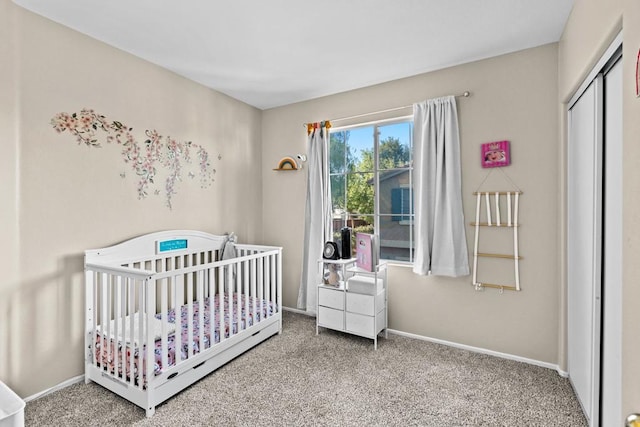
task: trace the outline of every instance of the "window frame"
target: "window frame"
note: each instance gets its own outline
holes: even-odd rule
[[[410,230],[408,242],[409,260],[401,260],[382,258],[381,253],[382,240],[380,236],[381,217],[390,218],[397,216],[392,213],[386,214],[381,214],[380,209],[380,174],[384,171],[380,171],[379,156],[380,134],[379,127],[396,124],[407,123],[410,125],[410,160],[408,168],[406,168],[409,172],[409,184],[403,184],[398,188],[408,187],[413,195],[414,182],[413,143],[413,115],[404,116],[372,121],[332,127],[329,134],[346,131],[360,128],[373,127],[373,146],[374,166],[373,170],[374,192],[374,212],[371,214],[361,214],[361,217],[373,217],[373,232],[378,238],[377,250],[379,259],[388,263],[403,265],[410,265],[413,263],[415,254],[414,248],[415,236],[415,212],[413,204],[413,197],[410,197],[410,214],[401,214],[401,216],[410,216],[409,220],[398,221],[399,225],[410,226]],[[329,177],[344,175],[346,183],[348,174],[346,171],[340,174],[332,174],[327,163]],[[341,219],[342,223],[342,227],[348,226],[348,216],[345,216]],[[328,164],[330,157],[330,149],[327,161]],[[346,193],[345,195],[345,203],[348,199]]]

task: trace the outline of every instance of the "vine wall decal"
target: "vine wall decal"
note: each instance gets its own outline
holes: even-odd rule
[[[91,109],[83,109],[78,113],[70,113],[62,112],[55,115],[51,120],[51,125],[59,134],[66,131],[75,136],[79,145],[83,144],[90,147],[100,148],[99,133],[106,133],[106,143],[115,143],[123,147],[121,154],[125,163],[129,164],[139,178],[137,186],[138,199],[143,199],[147,197],[148,193],[155,184],[154,180],[159,174],[159,168],[165,168],[167,175],[164,182],[164,192],[166,200],[166,206],[171,210],[173,195],[177,194],[176,187],[177,182],[182,180],[183,169],[192,163],[192,156],[194,152],[197,160],[200,188],[208,188],[214,181],[215,169],[211,167],[209,154],[202,146],[195,144],[190,141],[179,142],[170,137],[163,137],[155,130],[146,130],[144,143],[139,143],[133,136],[133,128],[129,127],[118,121],[110,121],[103,115],[97,114]],[[197,175],[190,170],[187,176],[193,180]],[[161,190],[155,189],[154,194],[159,195]],[[125,173],[120,173],[121,178],[126,177]],[[223,158],[218,154],[218,161]]]

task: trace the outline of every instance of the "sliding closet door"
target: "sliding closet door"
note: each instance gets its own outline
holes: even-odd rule
[[[569,109],[568,174],[567,262],[568,284],[568,365],[569,377],[591,426],[597,426],[599,422],[601,309],[601,270],[602,200],[602,101],[603,79],[600,74]]]
[[[606,73],[604,79],[605,88],[604,93],[604,193],[603,268],[602,299],[603,311],[602,315],[601,406],[601,417],[602,425],[623,426],[621,410],[621,387],[622,379],[621,360],[622,338],[622,249],[623,236],[622,229],[622,188],[623,184],[622,173],[623,148],[622,139],[622,61],[618,60]]]

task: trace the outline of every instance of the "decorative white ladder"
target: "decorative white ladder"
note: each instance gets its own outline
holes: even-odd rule
[[[473,260],[473,284],[476,290],[481,290],[484,288],[494,288],[502,290],[509,290],[520,291],[519,266],[519,260],[523,258],[519,255],[518,246],[518,210],[521,191],[496,191],[494,192],[476,192],[472,193],[476,196],[476,211],[475,222],[470,224],[475,227],[474,257]],[[481,283],[477,281],[478,263],[478,257],[501,258],[514,259],[514,267],[515,285],[506,285],[486,283]],[[513,229],[513,254],[480,253],[478,250],[479,243],[480,227],[504,227]],[[507,218],[506,222],[503,221],[500,210],[501,196],[506,196]],[[480,221],[483,198],[485,202],[487,222],[481,223]],[[492,217],[491,199],[493,199],[495,210],[495,216]]]

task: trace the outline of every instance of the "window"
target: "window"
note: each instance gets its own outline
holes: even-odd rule
[[[413,198],[412,121],[406,119],[352,127],[332,129],[330,136],[329,161],[333,210],[333,230],[336,241],[340,236],[340,229],[346,226],[352,228],[354,237],[356,232],[364,232],[379,235],[380,259],[412,262],[414,250],[413,239]]]

